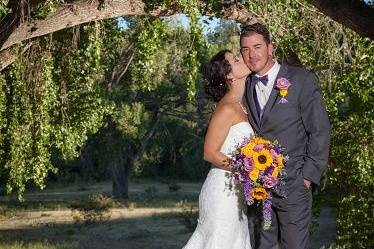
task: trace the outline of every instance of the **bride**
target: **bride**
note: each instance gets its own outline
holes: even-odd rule
[[[235,56],[230,50],[223,50],[214,56],[207,65],[206,72],[207,83],[205,87],[206,92],[218,103],[210,121],[204,144],[204,159],[211,163],[212,167],[202,187],[199,197],[199,218],[197,227],[184,249],[251,249],[246,212],[246,206],[243,198],[231,187],[233,183],[230,177],[230,169],[228,161],[230,153],[234,151],[236,146],[245,138],[252,135],[253,131],[247,120],[246,111],[241,103],[242,97],[244,93],[246,77],[251,73],[244,63],[241,57]]]

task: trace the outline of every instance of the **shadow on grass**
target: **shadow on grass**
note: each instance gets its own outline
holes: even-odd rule
[[[148,249],[170,249],[181,248],[187,240],[190,234],[186,228],[179,222],[179,214],[173,212],[157,215],[153,215],[149,217],[131,218],[125,218],[95,223],[87,225],[77,224],[46,224],[42,226],[14,229],[0,230],[0,249],[6,249],[68,249],[84,248],[91,249],[137,249],[141,248]]]
[[[89,196],[85,196],[79,196],[79,198],[61,199],[59,200],[48,198],[49,196],[42,200],[27,199],[21,203],[17,199],[0,200],[0,218],[11,218],[22,212],[37,211],[64,210],[69,209],[78,201],[86,200]],[[168,193],[158,193],[151,197],[144,193],[132,194],[131,199],[121,200],[114,199],[118,205],[115,207],[120,208],[124,208],[126,207],[130,209],[137,208],[174,208],[179,201],[185,200],[197,207],[198,195],[194,194]]]

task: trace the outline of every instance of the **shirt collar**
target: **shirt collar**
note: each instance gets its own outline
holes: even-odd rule
[[[265,74],[261,76],[257,74],[254,74],[258,77],[262,77],[266,75],[268,75],[268,77],[269,83],[275,82],[274,81],[280,69],[280,64],[276,61],[274,59],[274,64]],[[272,84],[268,84],[271,85],[272,85]]]

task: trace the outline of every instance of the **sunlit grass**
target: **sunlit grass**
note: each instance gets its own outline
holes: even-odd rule
[[[24,241],[8,242],[10,243],[4,242],[0,242],[0,249],[78,249],[79,247],[78,243],[61,242],[56,245],[55,243],[52,244],[45,240],[46,241],[30,241],[26,242]]]

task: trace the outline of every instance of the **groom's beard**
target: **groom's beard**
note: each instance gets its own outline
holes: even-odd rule
[[[270,56],[269,56],[265,62],[263,60],[254,58],[253,59],[249,59],[248,63],[246,64],[250,69],[253,73],[257,73],[261,72],[265,70],[266,71],[262,73],[265,73],[270,70],[270,68],[274,65],[273,60]]]

